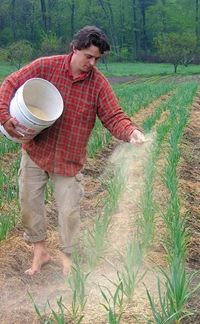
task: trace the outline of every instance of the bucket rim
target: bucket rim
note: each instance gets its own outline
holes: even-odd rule
[[[27,84],[27,83],[38,80],[42,82],[46,83],[56,90],[60,96],[62,100],[63,100],[61,95],[59,91],[55,85],[53,83],[46,79],[37,77],[33,77],[35,78],[31,78],[25,81],[23,84],[24,88]]]
[[[31,78],[27,80],[23,83],[22,87],[21,87],[17,90],[21,89],[23,94],[23,90],[27,85],[28,83],[36,81],[40,81],[40,82],[48,84],[55,92],[56,90],[56,92],[58,96],[61,101],[62,107],[62,111],[63,109],[64,104],[63,99],[60,92],[56,86],[51,82],[48,80],[43,78],[35,77],[36,78]]]
[[[35,124],[39,124],[41,125],[43,124],[45,126],[50,124],[48,123],[52,123],[56,121],[62,115],[64,108],[64,102],[60,92],[54,84],[47,80],[42,78],[36,77],[35,78],[31,78],[25,81],[22,86],[18,88],[17,92],[20,94],[21,92],[22,100],[18,100],[19,98],[17,97],[17,101],[18,105],[22,108],[20,110],[24,108],[30,116],[29,117],[29,118],[33,117],[35,120]],[[43,120],[39,118],[31,112],[28,108],[28,104],[29,104],[24,97],[27,87],[28,84],[35,81],[38,81],[49,86],[52,90],[52,94],[53,92],[56,96],[57,108],[59,107],[59,109],[56,117],[52,118],[50,118],[47,120]],[[26,115],[24,114],[26,113],[22,112],[24,116]]]

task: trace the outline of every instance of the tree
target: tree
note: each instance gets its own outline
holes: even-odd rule
[[[16,13],[15,15],[16,7],[16,2],[17,1],[13,0],[11,2],[11,14],[12,20],[11,18],[12,23],[11,27],[12,25],[13,39],[15,42],[16,40]]]
[[[133,38],[133,48],[134,58],[137,59],[138,55],[139,46],[138,41],[138,28],[137,13],[136,4],[136,0],[132,0],[132,9],[133,17],[132,22]]]
[[[28,61],[30,61],[33,56],[34,49],[33,48],[31,43],[25,40],[21,40],[23,41],[18,41],[11,44],[8,48],[8,58],[7,56],[8,61],[10,61],[12,65],[16,66],[19,70],[21,68],[22,64]]]
[[[49,55],[53,55],[60,54],[64,52],[63,48],[62,39],[57,37],[55,34],[51,33],[45,34],[47,33],[43,33],[41,45],[41,50],[40,48],[41,55],[47,56]]]
[[[200,36],[199,21],[199,0],[195,0],[195,13],[196,13],[195,17],[196,29],[195,27],[196,31],[196,48],[198,49],[200,46]]]
[[[160,35],[155,38],[155,43],[158,50],[158,54],[161,58],[167,62],[172,63],[174,66],[174,71],[176,74],[177,70],[177,66],[182,64],[186,65],[192,62],[193,57],[195,50],[195,46],[196,44],[194,35],[186,34],[168,33],[170,34],[164,34]]]
[[[71,12],[70,17],[71,33],[71,38],[73,37],[75,29],[75,0],[71,0],[69,4],[69,5]]]
[[[147,53],[148,44],[147,29],[146,16],[146,12],[149,6],[150,6],[156,1],[154,0],[139,0],[139,4],[141,17],[140,30],[140,46],[142,50],[143,50],[146,55]]]
[[[154,45],[154,38],[162,34],[164,39],[166,34],[173,33],[180,35],[189,34],[196,37],[196,59],[199,60],[200,42],[199,0],[103,0],[19,0],[0,0],[0,47],[3,48],[14,42],[25,39],[31,42],[38,50],[43,42],[42,47],[46,47],[47,52],[52,52],[44,42],[43,37],[44,33],[53,35],[65,41],[66,50],[75,32],[85,25],[95,25],[103,30],[108,36],[111,46],[113,55],[109,58],[115,60],[128,59],[135,59],[139,60],[146,59],[157,60]],[[52,37],[50,47],[56,49],[55,41]]]
[[[46,4],[45,0],[40,0],[41,7],[41,11],[43,24],[44,31],[47,32],[47,11]]]
[[[119,51],[118,38],[116,34],[116,28],[114,20],[115,20],[114,14],[111,2],[110,0],[107,1],[103,0],[98,0],[98,2],[107,19],[109,23],[109,30],[114,50],[118,57],[119,55]]]

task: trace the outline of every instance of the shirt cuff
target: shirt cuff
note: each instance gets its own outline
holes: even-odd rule
[[[9,115],[5,115],[7,116],[1,117],[0,121],[1,119],[0,123],[2,126],[12,117]]]
[[[140,130],[138,126],[137,125],[133,125],[133,127],[131,129],[128,133],[128,137],[127,142],[130,142],[131,138],[131,136],[134,131],[134,130],[138,129],[136,130]]]

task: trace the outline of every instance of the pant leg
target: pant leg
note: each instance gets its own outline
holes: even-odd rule
[[[58,211],[58,224],[60,243],[60,249],[62,252],[70,254],[72,251],[74,245],[77,241],[79,236],[80,226],[80,203],[82,196],[83,198],[84,192],[83,187],[81,183],[81,179],[82,175],[80,174],[74,177],[60,176],[61,175],[50,174],[50,177],[54,185],[54,194],[57,205]]]
[[[44,198],[44,191],[49,177],[47,173],[43,170],[38,167],[30,158],[26,151],[22,150],[22,157],[19,172],[19,197],[21,209],[22,219],[23,224],[25,232],[24,235],[25,240],[34,243],[46,239],[46,218]]]

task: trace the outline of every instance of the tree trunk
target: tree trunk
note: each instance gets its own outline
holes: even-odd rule
[[[55,3],[54,0],[48,0],[48,14],[46,18],[47,31],[48,30],[53,30],[52,25],[52,18],[51,20],[52,14],[52,10]]]
[[[199,22],[199,0],[196,0],[196,9],[195,7],[196,11],[195,9],[196,14],[195,18],[196,26],[196,48],[199,48],[200,46],[200,37]]]
[[[113,14],[112,7],[110,1],[108,1],[108,6],[110,18],[110,25],[111,27],[114,40],[116,53],[118,53],[119,50],[118,45],[118,41],[117,37],[115,33],[114,15]]]
[[[135,59],[139,58],[138,57],[138,35],[137,22],[136,5],[136,0],[132,0],[132,4],[133,20],[132,26],[133,34],[133,54]]]
[[[177,73],[177,70],[178,64],[174,64],[174,73]]]
[[[167,32],[166,17],[165,8],[166,4],[166,0],[162,0],[162,6],[163,8],[161,16],[162,17],[161,20],[162,18],[163,29],[163,33],[166,33]]]
[[[16,19],[15,10],[16,0],[11,0],[11,23],[13,36],[13,40],[16,41]]]
[[[43,27],[46,34],[47,32],[47,13],[45,0],[40,0],[41,6],[41,11],[42,17]]]
[[[111,4],[109,0],[106,2],[103,0],[98,0],[98,1],[104,12],[108,20],[109,24],[109,29],[111,37],[114,50],[117,55],[119,55],[119,53],[118,40],[115,33],[115,29],[114,18]]]
[[[32,18],[30,26],[30,38],[31,42],[36,43],[37,39],[35,37],[35,19],[36,21],[35,14],[35,6],[33,2],[31,5],[31,16]]]
[[[70,19],[71,23],[71,37],[72,39],[75,31],[75,1],[73,0],[71,2],[71,7],[70,5],[71,9],[71,15]]]
[[[146,24],[146,15],[145,0],[141,0],[140,4],[142,19],[142,33],[141,42],[141,46],[145,53],[146,55],[147,49],[147,41]]]
[[[124,13],[124,6],[123,2],[122,4],[123,0],[120,0],[120,32],[121,30],[120,34],[119,43],[121,49],[124,45],[125,41],[125,36],[123,31],[124,31],[125,20]]]

